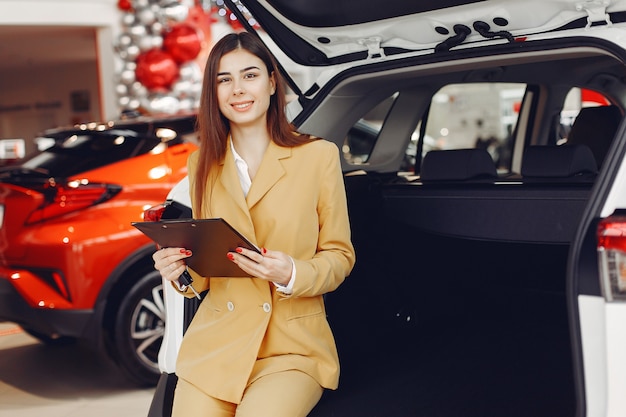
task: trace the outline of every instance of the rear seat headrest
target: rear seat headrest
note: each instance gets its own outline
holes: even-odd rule
[[[529,146],[524,152],[521,171],[522,177],[565,178],[587,173],[597,173],[597,165],[593,154],[587,145],[577,145],[545,146]]]
[[[581,109],[573,124],[567,140],[567,144],[583,144],[589,146],[593,154],[598,166],[601,166],[605,158],[607,152],[615,135],[622,118],[621,112],[617,106],[613,105],[608,106],[588,107]]]
[[[453,150],[437,150],[428,152],[423,159],[420,176],[422,181],[442,181],[465,180],[484,178],[497,178],[497,173],[495,165],[489,153],[484,149],[457,149]]]

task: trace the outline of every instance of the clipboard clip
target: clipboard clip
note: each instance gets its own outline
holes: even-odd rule
[[[191,276],[188,271],[188,267],[186,266],[185,270],[180,276],[177,281],[182,285],[189,287],[195,295],[199,300],[203,300],[202,299],[200,295],[195,289],[192,284],[193,280]]]

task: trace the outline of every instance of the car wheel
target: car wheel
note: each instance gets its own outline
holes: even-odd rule
[[[158,355],[164,333],[165,319],[165,310],[162,280],[158,271],[153,270],[147,273],[137,281],[125,294],[119,304],[116,314],[113,333],[115,338],[110,344],[112,357],[128,378],[140,385],[155,386],[160,375],[158,364]]]

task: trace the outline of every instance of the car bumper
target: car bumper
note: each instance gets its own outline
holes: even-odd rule
[[[46,307],[40,308],[29,305],[17,289],[11,282],[9,278],[0,274],[0,321],[8,321],[16,323],[23,327],[52,337],[63,336],[81,338],[85,337],[86,331],[89,327],[89,321],[93,314],[92,310],[66,310],[55,308]]]

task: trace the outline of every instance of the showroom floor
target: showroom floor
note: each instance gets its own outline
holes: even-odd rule
[[[84,346],[78,344],[54,347],[45,346],[29,336],[13,323],[0,322],[0,417],[86,417],[108,417],[113,416],[136,417],[146,417],[154,389],[139,389],[128,383],[106,358],[102,358]]]

